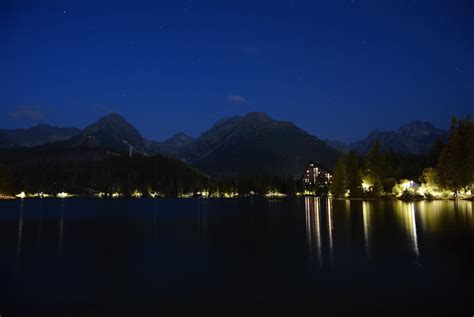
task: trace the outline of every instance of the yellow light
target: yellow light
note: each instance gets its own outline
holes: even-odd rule
[[[372,183],[367,179],[363,179],[362,185],[363,191],[368,192],[370,192],[372,187],[373,187],[373,183]]]
[[[142,193],[137,190],[136,190],[132,193],[132,197],[136,198],[140,198],[144,195]]]
[[[67,198],[71,196],[67,193],[65,192],[61,192],[56,195],[58,199],[59,198]]]
[[[23,199],[27,197],[26,196],[25,192],[22,192],[16,195],[15,196],[15,197]]]
[[[112,193],[112,198],[118,198],[122,196],[120,193],[116,192],[114,193]]]
[[[274,191],[270,191],[268,192],[267,192],[265,196],[268,197],[285,197],[288,195]]]

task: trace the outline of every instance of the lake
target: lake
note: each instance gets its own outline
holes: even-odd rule
[[[310,198],[295,198],[268,200],[259,198],[225,199],[100,199],[72,198],[68,199],[33,199],[0,201],[0,313],[1,317],[18,316],[145,316],[163,313],[171,314],[218,313],[224,316],[281,313],[288,315],[351,315],[358,313],[403,316],[446,315],[472,316],[474,312],[474,227],[473,202],[463,201],[402,202],[398,201],[351,201]]]

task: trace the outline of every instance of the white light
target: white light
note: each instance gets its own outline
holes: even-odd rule
[[[24,199],[26,196],[25,192],[22,192],[16,195],[14,195],[18,198]]]

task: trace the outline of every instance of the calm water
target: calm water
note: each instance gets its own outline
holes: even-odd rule
[[[0,316],[123,316],[143,316],[164,313],[220,312],[222,316],[259,313],[267,315],[276,312],[294,315],[352,315],[356,313],[382,313],[379,315],[414,316],[439,314],[446,316],[472,316],[474,312],[474,224],[473,203],[448,201],[407,203],[397,202],[328,201],[324,199],[303,198],[275,200],[251,199],[180,199],[101,200],[97,199],[48,199],[0,201]]]

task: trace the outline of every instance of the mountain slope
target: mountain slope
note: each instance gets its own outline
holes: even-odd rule
[[[148,155],[156,152],[153,148],[153,142],[144,139],[135,127],[134,127],[118,114],[114,113],[110,113],[87,127],[78,135],[67,141],[66,145],[70,147],[99,147],[122,151],[128,151],[131,145],[135,152]]]
[[[76,128],[63,128],[42,124],[30,128],[24,129],[0,129],[0,147],[31,147],[67,140],[81,132]]]
[[[292,123],[274,120],[263,113],[250,113],[242,117],[237,116],[220,120],[210,129],[204,133],[190,146],[178,154],[183,160],[206,172],[217,175],[264,174],[290,174],[296,177],[300,177],[308,161],[319,161],[322,165],[332,168],[337,158],[337,151],[329,147],[326,143],[298,128]]]
[[[191,137],[181,132],[174,134],[171,138],[164,141],[158,142],[153,142],[153,149],[157,151],[158,153],[173,156],[178,156],[179,153],[183,151],[184,148],[191,146],[195,140]]]
[[[382,131],[376,130],[370,133],[366,139],[351,144],[349,148],[354,149],[358,154],[363,155],[367,154],[375,141],[376,140],[380,141],[382,150],[386,150],[390,149],[396,153],[401,154],[423,155],[428,154],[434,141],[439,138],[445,139],[448,133],[444,130],[437,128],[429,122],[415,121],[410,122],[410,123],[403,125],[398,129],[393,131]]]

